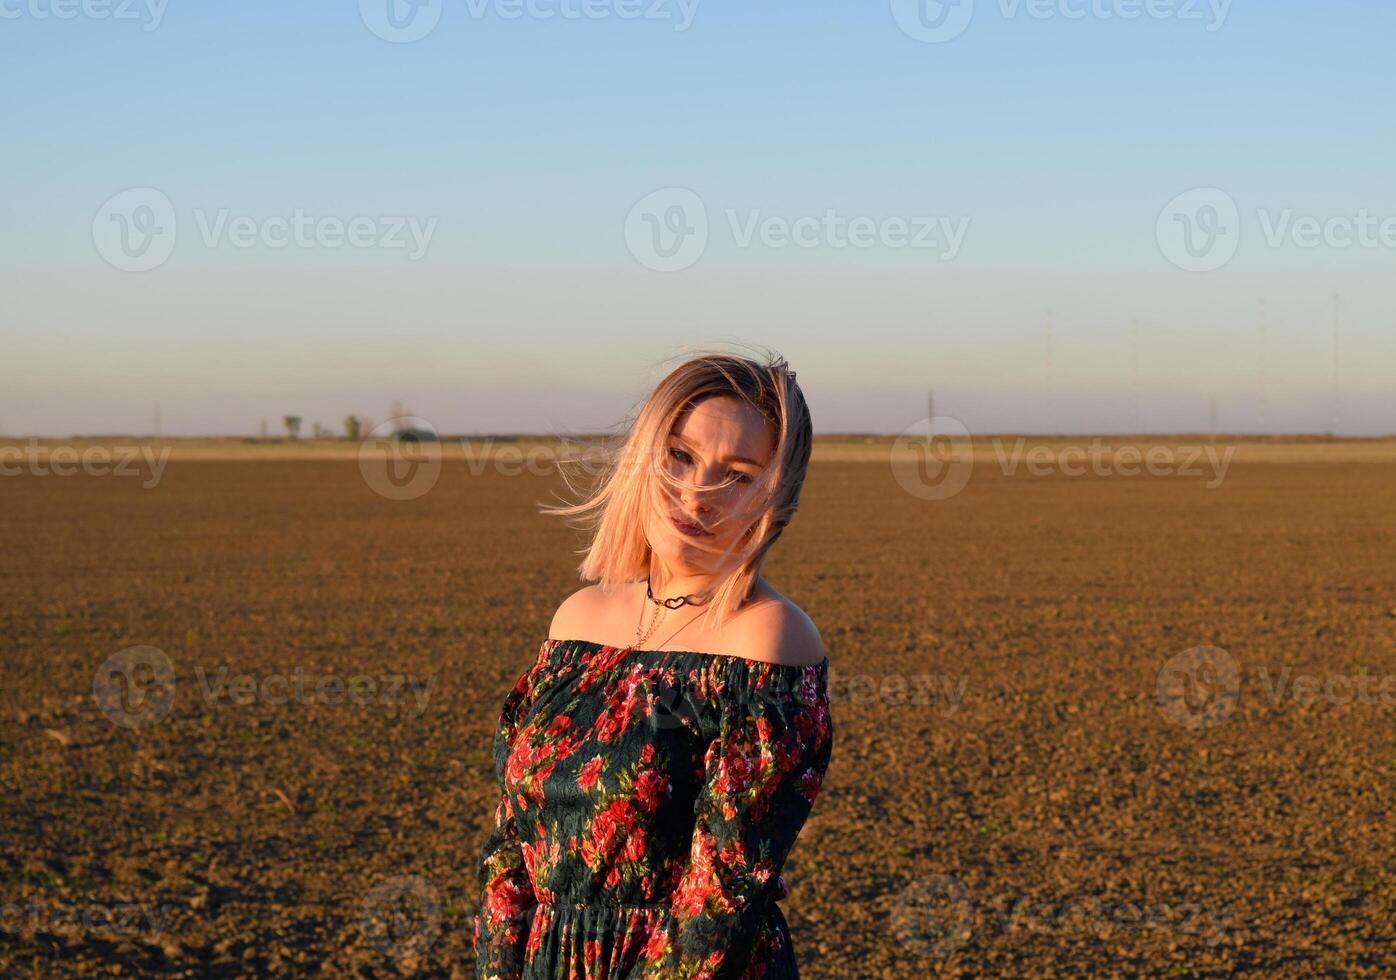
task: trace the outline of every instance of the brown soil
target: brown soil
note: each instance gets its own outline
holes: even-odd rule
[[[1194,477],[1008,476],[986,463],[953,499],[925,501],[902,490],[886,464],[821,462],[812,467],[801,513],[767,561],[766,577],[814,617],[830,654],[836,748],[828,779],[786,870],[786,907],[803,973],[808,978],[956,976],[1389,976],[1396,971],[1396,833],[1389,815],[1396,774],[1396,637],[1396,464],[1237,463],[1217,489]],[[0,477],[0,525],[8,554],[0,578],[0,625],[6,668],[0,714],[0,975],[132,973],[208,976],[314,972],[359,976],[470,976],[475,861],[493,812],[489,745],[502,696],[535,657],[557,603],[575,587],[576,536],[534,510],[556,481],[449,469],[425,497],[396,503],[374,494],[351,461],[173,462],[154,489],[117,476]],[[128,647],[154,647],[168,659],[174,681],[171,701],[123,702],[98,667]],[[205,689],[224,668],[255,686],[248,703]],[[1167,690],[1185,653],[1199,682],[1160,703],[1160,675]],[[149,652],[136,654],[136,683],[164,691]],[[1239,669],[1237,697],[1216,698],[1228,653]],[[316,684],[329,677],[354,684],[357,701]],[[429,690],[390,689],[395,675]]]

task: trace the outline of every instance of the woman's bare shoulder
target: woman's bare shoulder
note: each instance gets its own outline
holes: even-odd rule
[[[598,584],[593,584],[579,589],[564,599],[555,612],[549,628],[549,638],[560,640],[586,640],[597,639],[592,634],[599,629],[603,629],[623,596],[626,585],[608,589]]]
[[[810,617],[796,603],[769,588],[763,596],[760,592],[751,606],[740,616],[740,646],[743,656],[790,666],[814,666],[825,659],[825,650],[820,633]]]

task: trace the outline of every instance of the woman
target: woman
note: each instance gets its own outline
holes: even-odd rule
[[[579,573],[598,584],[573,593],[557,610],[536,662],[506,697],[493,747],[501,796],[477,869],[481,891],[474,936],[478,978],[797,978],[798,970],[785,919],[776,902],[788,893],[780,871],[828,770],[833,736],[827,697],[828,662],[818,632],[805,613],[759,577],[764,557],[795,513],[810,454],[813,431],[804,397],[783,360],[769,355],[763,363],[725,353],[706,353],[675,368],[646,400],[591,498],[575,506],[543,509],[582,520],[594,532]]]

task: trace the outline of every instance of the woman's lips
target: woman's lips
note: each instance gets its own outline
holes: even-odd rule
[[[709,535],[709,532],[705,531],[696,525],[679,520],[671,518],[671,522],[679,532],[688,536],[700,537]]]

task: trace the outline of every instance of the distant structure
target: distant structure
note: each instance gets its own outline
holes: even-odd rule
[[[1259,409],[1258,432],[1264,433],[1266,426],[1266,415],[1267,409],[1265,352],[1266,346],[1266,301],[1262,296],[1258,302],[1258,344],[1257,361],[1259,397]]]
[[[1135,435],[1141,431],[1141,425],[1139,407],[1139,325],[1138,319],[1132,319],[1130,324],[1131,334],[1131,354],[1132,358],[1131,373],[1131,426]]]
[[[394,431],[401,431],[406,425],[405,417],[410,414],[404,404],[401,400],[396,400],[392,402],[389,411],[389,418],[392,420]]]
[[[1332,344],[1331,385],[1332,389],[1329,430],[1330,435],[1336,434],[1339,430],[1341,411],[1341,390],[1339,386],[1339,346],[1341,303],[1340,295],[1335,293],[1332,298],[1333,311],[1332,318]]]
[[[1052,409],[1053,403],[1053,311],[1050,307],[1046,310],[1044,363],[1045,379],[1045,396],[1043,410],[1041,417],[1049,423],[1043,428],[1050,429],[1055,422],[1055,413]]]

